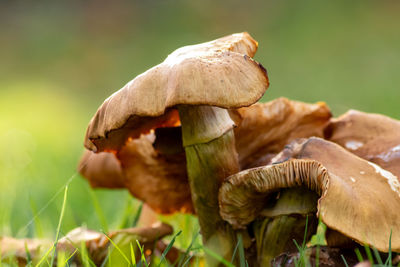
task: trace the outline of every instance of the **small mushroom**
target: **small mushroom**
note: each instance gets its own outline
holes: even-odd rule
[[[101,265],[107,257],[111,257],[113,264],[118,265],[116,261],[121,260],[120,251],[130,256],[130,244],[134,244],[136,261],[140,261],[140,257],[141,255],[136,244],[137,240],[144,247],[145,255],[148,262],[157,242],[166,236],[172,234],[173,230],[171,226],[163,223],[156,223],[151,226],[130,228],[110,232],[106,235],[98,232],[80,227],[71,231],[58,242],[57,247],[58,252],[62,251],[70,253],[74,252],[76,248],[80,248],[82,243],[84,243],[90,258],[97,266]],[[117,245],[119,249],[110,250],[110,247],[114,246],[113,243]],[[119,264],[124,264],[127,262],[122,262]],[[109,242],[111,238],[113,242]],[[110,255],[107,254],[111,251]]]
[[[137,240],[144,247],[145,255],[148,261],[158,242],[165,236],[172,234],[173,230],[171,226],[163,223],[156,223],[150,226],[130,228],[111,232],[106,235],[102,233],[91,230],[81,227],[74,229],[58,241],[56,248],[57,254],[65,252],[68,256],[72,255],[81,249],[83,243],[87,251],[89,258],[99,267],[107,257],[113,257],[114,253],[117,256],[113,258],[113,264],[118,265],[116,261],[121,259],[120,252],[115,250],[110,249],[113,245],[110,239],[117,245],[120,250],[123,250],[126,255],[130,255],[130,244],[132,243],[134,248],[137,248]],[[36,264],[54,244],[51,240],[41,239],[17,239],[9,237],[0,237],[0,253],[1,259],[15,258],[21,266],[25,266],[30,259]],[[140,261],[140,252],[136,249],[135,253],[136,257],[136,261]],[[72,261],[76,262],[80,267],[80,257],[73,257]],[[126,264],[126,262],[121,262],[121,264]],[[162,246],[159,247],[163,250]]]
[[[93,151],[118,151],[132,139],[136,139],[154,129],[182,125],[182,139],[186,154],[187,168],[193,203],[199,219],[204,243],[208,246],[213,243],[220,254],[230,259],[233,249],[233,234],[229,227],[219,216],[217,195],[220,184],[225,177],[237,172],[239,168],[233,133],[234,123],[229,116],[227,109],[238,108],[251,105],[261,98],[269,84],[266,70],[251,58],[256,52],[257,42],[246,33],[232,35],[202,44],[183,47],[173,52],[160,64],[138,76],[104,102],[90,122],[86,133],[85,147]],[[213,242],[208,243],[213,238]]]
[[[358,156],[367,160],[375,163],[387,170],[391,172],[399,178],[400,174],[400,121],[378,114],[366,113],[354,110],[350,110],[338,118],[331,121],[325,131],[325,138],[333,142],[337,143]]]
[[[273,193],[286,188],[305,187],[317,193],[321,197],[318,201],[318,216],[326,225],[361,244],[365,244],[375,247],[380,251],[387,252],[389,248],[389,237],[392,232],[391,245],[392,251],[400,252],[400,187],[396,176],[373,163],[360,158],[334,143],[318,138],[309,138],[311,139],[296,142],[284,150],[282,154],[275,158],[282,162],[271,165],[243,171],[228,178],[221,187],[219,195],[221,216],[236,228],[241,228],[253,221],[261,214]]]

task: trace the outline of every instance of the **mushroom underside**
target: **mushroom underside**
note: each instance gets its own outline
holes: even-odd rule
[[[221,212],[221,216],[235,227],[240,228],[244,227],[260,215],[270,195],[274,192],[286,188],[303,186],[314,191],[320,195],[318,202],[318,215],[327,226],[349,237],[362,244],[367,244],[385,252],[389,250],[389,240],[391,233],[392,251],[400,252],[400,219],[397,211],[400,210],[400,188],[394,175],[374,164],[357,157],[336,144],[317,138],[310,138],[290,145],[275,158],[283,162],[263,167],[246,170],[230,177],[221,187],[219,196]]]

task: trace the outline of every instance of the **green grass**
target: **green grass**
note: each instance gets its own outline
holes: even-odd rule
[[[86,181],[76,175],[76,165],[82,151],[83,136],[90,118],[103,100],[135,76],[161,61],[175,48],[188,44],[210,40],[233,32],[248,31],[260,42],[256,58],[268,69],[271,85],[262,101],[282,96],[310,102],[326,101],[336,116],[350,108],[382,113],[400,119],[399,99],[400,37],[398,32],[400,5],[394,1],[379,2],[367,0],[325,2],[314,0],[307,0],[300,3],[279,1],[232,0],[229,4],[223,1],[189,1],[179,0],[172,4],[168,1],[115,1],[94,6],[88,2],[77,5],[74,1],[45,3],[6,1],[0,5],[0,151],[0,235],[23,237],[55,238],[57,233],[66,233],[73,228],[83,225],[95,230],[119,229],[134,226],[140,213],[140,202],[134,199],[124,190],[91,190]],[[188,214],[160,217],[174,226],[175,232],[182,231],[175,244],[183,249],[188,248],[197,252],[201,251],[200,238],[193,238],[199,231],[196,219]],[[62,206],[64,186],[68,185],[68,201]],[[365,249],[369,259],[376,260],[374,250]],[[61,226],[58,219],[63,208],[64,217]],[[188,254],[180,264],[187,264]]]

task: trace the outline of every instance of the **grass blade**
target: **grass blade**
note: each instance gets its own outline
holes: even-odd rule
[[[95,211],[100,222],[104,231],[107,232],[109,232],[108,225],[106,218],[101,208],[101,206],[95,193],[90,187],[88,190],[92,200]]]
[[[383,262],[380,255],[378,251],[374,246],[373,249],[373,250],[375,257],[379,264],[380,265],[382,266],[383,264]]]
[[[177,237],[178,236],[182,233],[181,229],[172,239],[170,243],[169,243],[167,247],[162,254],[162,256],[159,264],[157,265],[160,266],[161,266],[161,263],[166,259],[165,257],[174,244]]]
[[[136,241],[138,246],[141,254],[141,258],[140,267],[143,263],[144,264],[148,267],[149,265],[146,260],[144,252],[144,246],[145,245],[141,246],[139,241],[137,239]]]
[[[205,253],[217,260],[221,263],[228,267],[236,267],[231,263],[229,262],[221,256],[213,251],[204,246],[203,249]]]
[[[107,238],[113,246],[113,247],[117,249],[126,261],[130,267],[131,263],[130,260],[128,258],[123,252],[111,238],[104,232],[103,233]]]
[[[135,265],[136,267],[136,261],[134,249],[132,245],[132,243],[130,243],[131,260],[131,261],[134,267]]]
[[[135,215],[132,225],[132,227],[135,227],[137,224],[139,220],[142,210],[143,207],[143,203],[141,203]]]
[[[53,249],[53,247],[52,245],[40,260],[35,266],[35,267],[39,267],[47,258],[49,254],[50,254]]]
[[[44,236],[43,231],[42,224],[38,216],[34,218],[34,223],[35,235],[40,238],[43,238]],[[29,196],[30,207],[31,205],[32,214],[37,214],[37,208],[36,204],[32,198],[30,197]]]
[[[368,245],[365,245],[364,248],[367,255],[367,257],[370,263],[373,264],[374,262],[372,254],[370,249]]]
[[[390,265],[388,266],[392,267],[392,251],[391,244],[392,234],[392,230],[391,230],[389,238],[389,244],[388,257],[386,263],[385,261],[385,266]]]
[[[52,256],[50,266],[52,266],[54,265],[54,261],[56,254],[56,246],[58,242],[60,234],[62,221],[64,216],[67,199],[68,191],[68,184],[65,188],[63,201],[61,211],[57,228],[56,237],[56,239],[53,246],[54,251]]]
[[[246,263],[245,254],[244,250],[242,234],[240,233],[238,233],[239,252],[239,257],[240,267],[245,267]]]
[[[359,262],[363,262],[364,260],[362,255],[359,249],[357,248],[354,250],[357,257],[357,259]]]
[[[32,259],[32,258],[27,245],[27,242],[25,242],[24,245],[27,258],[27,264],[30,265],[31,265]]]
[[[68,265],[69,266],[68,262],[69,262],[72,257],[74,257],[78,250],[79,249],[75,249],[75,250],[65,261],[63,266]]]
[[[193,257],[193,255],[190,255],[187,260],[182,264],[184,265],[180,265],[178,264],[177,266],[185,267],[190,261]]]
[[[239,247],[239,241],[238,241],[235,247],[232,255],[230,263],[231,262],[233,265],[236,255],[237,251]]]
[[[133,218],[134,216],[132,215],[133,205],[133,200],[129,194],[125,201],[124,211],[123,212],[117,229],[123,229],[127,228],[132,227],[133,222]]]
[[[198,231],[193,237],[190,244],[186,250],[184,255],[183,256],[179,261],[177,266],[184,266],[185,266],[185,265],[188,261],[188,260],[183,263],[183,265],[182,264],[182,263],[186,258],[189,254],[200,232]],[[191,256],[190,256],[189,260],[193,257]]]
[[[349,266],[346,260],[342,254],[341,253],[341,257],[346,267],[350,267]]]

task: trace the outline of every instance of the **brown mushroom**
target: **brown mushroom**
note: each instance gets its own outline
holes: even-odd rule
[[[391,245],[393,251],[400,251],[400,187],[396,176],[373,163],[360,158],[333,143],[317,138],[311,138],[287,147],[283,153],[277,156],[275,160],[280,160],[282,163],[246,170],[231,176],[222,185],[219,195],[221,216],[237,228],[244,227],[259,216],[273,193],[286,188],[305,187],[317,193],[321,197],[318,201],[318,216],[329,227],[360,243],[376,247],[380,251],[387,252],[389,247],[389,237],[392,232]]]
[[[137,240],[144,248],[145,256],[148,261],[159,240],[168,235],[172,234],[173,230],[171,226],[163,223],[156,223],[150,226],[130,228],[111,232],[106,235],[102,233],[91,230],[81,227],[74,229],[58,241],[56,248],[57,254],[64,253],[69,256],[81,249],[83,243],[87,250],[89,258],[99,267],[107,257],[113,257],[113,265],[119,265],[116,261],[121,260],[120,250],[111,250],[113,243],[117,245],[119,249],[124,251],[125,255],[130,255],[130,244],[132,243],[135,250],[136,260],[139,261],[141,254],[138,250],[137,245]],[[35,264],[44,257],[47,251],[55,245],[51,240],[41,239],[17,239],[9,237],[0,237],[0,255],[2,259],[15,258],[21,266],[25,266],[28,262],[28,256]],[[72,261],[79,263],[81,257],[74,257]],[[122,266],[127,262],[121,262]]]
[[[227,224],[219,217],[217,195],[220,183],[223,179],[239,170],[238,161],[234,145],[233,127],[234,123],[230,118],[227,109],[249,106],[261,98],[269,84],[265,69],[251,58],[256,51],[257,43],[246,32],[229,36],[202,44],[183,47],[173,52],[160,64],[138,76],[104,102],[90,122],[85,139],[85,146],[92,151],[117,151],[129,141],[156,128],[177,126],[181,121],[183,144],[185,148],[189,181],[194,206],[199,218],[204,243],[212,239],[220,253],[229,259],[233,250],[232,234]]]
[[[148,262],[157,242],[166,236],[172,234],[173,230],[171,226],[163,223],[156,223],[151,226],[130,228],[110,232],[106,235],[101,233],[83,228],[77,228],[71,231],[58,242],[57,246],[57,250],[72,253],[84,243],[90,258],[97,266],[100,266],[108,256],[113,265],[126,264],[125,260],[120,256],[121,251],[127,255],[131,254],[129,245],[134,244],[136,261],[140,261],[141,254],[136,244],[137,240],[143,248]],[[118,246],[118,250],[116,249],[110,250],[110,247],[114,247],[114,244]]]
[[[118,155],[124,174],[124,185],[136,197],[142,200],[157,212],[169,214],[177,211],[194,213],[186,172],[186,160],[182,143],[181,128],[177,127],[156,128],[154,133],[143,135],[139,138],[130,140],[120,151]],[[322,133],[331,116],[329,108],[323,103],[310,104],[289,100],[285,98],[280,98],[266,103],[257,103],[249,107],[241,108],[237,110],[230,110],[230,115],[237,125],[234,131],[237,151],[239,156],[240,169],[244,169],[267,164],[277,153],[283,149],[284,145],[296,138],[303,137],[318,136],[322,137]],[[101,168],[109,165],[104,163],[97,165],[95,161],[86,161],[84,156],[81,160],[81,165],[85,164],[89,168],[98,168],[98,179],[93,175],[87,178],[93,183],[103,183],[103,187],[113,187],[118,180],[110,174],[108,179],[112,186],[107,186],[105,174],[110,173]],[[93,159],[98,154],[87,152]],[[110,160],[115,160],[114,154],[110,153]],[[88,172],[81,172],[86,177]]]
[[[400,121],[378,114],[366,113],[354,110],[350,110],[338,118],[331,121],[325,131],[325,138],[342,146],[360,157],[377,164],[383,168],[391,172],[400,179]]]

